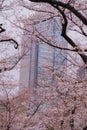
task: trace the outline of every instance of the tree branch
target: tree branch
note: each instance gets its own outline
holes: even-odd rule
[[[54,7],[55,5],[58,6],[65,8],[63,9],[68,9],[69,10],[77,17],[86,25],[87,25],[87,18],[86,18],[79,12],[77,11],[79,10],[77,10],[72,6],[68,3],[64,3],[60,1],[52,0],[29,0],[32,2],[41,2],[48,3],[52,6]]]
[[[12,42],[10,43],[14,44],[14,48],[17,49],[18,49],[18,45],[19,46],[16,40],[12,39],[3,39],[1,40],[0,41],[1,42]]]

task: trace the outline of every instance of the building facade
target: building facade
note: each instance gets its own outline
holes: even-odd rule
[[[44,22],[40,23],[36,26],[36,28],[39,38],[35,40],[36,39],[32,36],[31,40],[32,41],[28,40],[30,38],[27,38],[28,34],[24,35],[26,40],[26,43],[25,41],[22,43],[28,45],[29,51],[27,55],[27,56],[24,57],[21,63],[21,68],[22,66],[20,78],[21,85],[23,88],[26,87],[32,86],[34,87],[39,85],[43,86],[47,84],[47,85],[51,84],[54,80],[54,78],[53,74],[54,70],[60,70],[66,63],[67,65],[67,55],[65,51],[52,46],[53,45],[61,47],[66,47],[67,45],[66,41],[61,37],[61,25],[57,17],[52,19],[48,20]]]

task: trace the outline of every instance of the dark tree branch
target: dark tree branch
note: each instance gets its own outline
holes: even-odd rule
[[[57,6],[63,7],[64,9],[68,9],[69,10],[77,17],[86,25],[87,25],[87,18],[86,18],[79,12],[77,11],[79,10],[77,10],[72,6],[68,3],[64,3],[60,1],[52,0],[29,0],[32,2],[42,2],[51,4],[54,8],[55,4]]]
[[[84,53],[82,49],[81,51],[81,48],[77,45],[76,44],[66,33],[67,29],[68,21],[67,22],[67,17],[64,12],[65,11],[62,11],[59,7],[54,5],[53,7],[55,7],[58,11],[59,9],[59,11],[61,14],[63,18],[64,22],[63,24],[62,22],[62,33],[61,34],[72,47],[75,48],[76,52],[79,54],[82,59],[84,63],[87,63],[87,57]]]
[[[2,24],[0,24],[0,33],[4,32],[5,30],[2,26]]]
[[[19,46],[17,41],[11,38],[7,39],[2,39],[1,38],[0,43],[5,43],[5,45],[8,41],[9,42],[14,45],[14,48],[17,49],[18,49],[18,45]],[[5,68],[0,69],[0,73],[4,72],[5,71],[10,71],[11,70],[16,66],[23,56],[22,56],[16,61],[15,61],[14,65],[7,67],[3,67]],[[2,26],[2,24],[0,24],[0,33],[4,32],[5,30]]]
[[[12,39],[3,39],[1,40],[0,41],[1,42],[11,42],[9,43],[14,44],[14,48],[17,49],[18,49],[18,45],[19,46],[16,40]]]
[[[75,50],[80,56],[85,64],[87,63],[87,57],[81,48],[67,35],[67,28],[68,22],[67,17],[64,11],[66,10],[64,9],[67,9],[71,12],[69,13],[73,13],[79,20],[83,22],[84,25],[87,25],[87,18],[83,15],[81,13],[68,3],[60,2],[62,1],[52,0],[31,0],[29,1],[36,2],[42,2],[50,4],[52,6],[58,10],[62,16],[63,20],[62,26],[62,30],[61,34],[66,40]],[[61,6],[62,8],[63,9],[60,8]],[[84,33],[83,31],[82,33]]]

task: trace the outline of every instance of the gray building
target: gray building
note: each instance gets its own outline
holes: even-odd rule
[[[44,22],[40,23],[36,26],[37,34],[41,34],[39,36],[39,38],[35,38],[33,33],[32,37],[31,35],[31,41],[28,34],[28,33],[24,32],[23,45],[24,45],[22,51],[23,53],[24,51],[24,47],[28,48],[29,50],[27,55],[25,56],[24,57],[21,63],[21,73],[20,78],[21,88],[28,87],[34,87],[40,85],[51,84],[54,80],[54,78],[52,74],[55,68],[57,70],[59,69],[66,64],[67,60],[66,59],[66,52],[55,47],[51,46],[52,44],[56,46],[66,47],[67,45],[66,41],[61,37],[61,25],[58,19],[56,18],[52,19],[51,19]],[[48,44],[51,43],[51,45]]]

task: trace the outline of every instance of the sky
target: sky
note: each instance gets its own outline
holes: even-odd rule
[[[19,5],[16,1],[17,0],[6,0],[3,6],[4,6],[3,10],[1,11],[0,12],[0,24],[3,24],[3,28],[7,29],[6,30],[4,33],[0,34],[0,39],[5,39],[3,38],[7,39],[11,38],[16,40],[17,41],[19,45],[19,49],[15,49],[13,45],[8,43],[0,43],[0,59],[1,65],[0,67],[4,67],[7,63],[9,61],[5,59],[8,59],[10,57],[14,57],[12,56],[19,54],[17,55],[21,55],[21,47],[23,31],[23,30],[19,28],[24,26],[23,24],[24,20],[28,18],[30,14],[30,12],[26,9],[24,7],[20,6]],[[15,93],[18,89],[18,85],[20,77],[20,67],[18,67],[22,64],[20,62],[19,65],[14,69],[10,71],[5,72],[1,74],[0,73],[1,81],[1,82],[5,81],[5,82],[7,81],[9,85],[9,82],[13,83],[11,84],[16,84],[16,86]],[[14,90],[13,88],[12,92]]]

